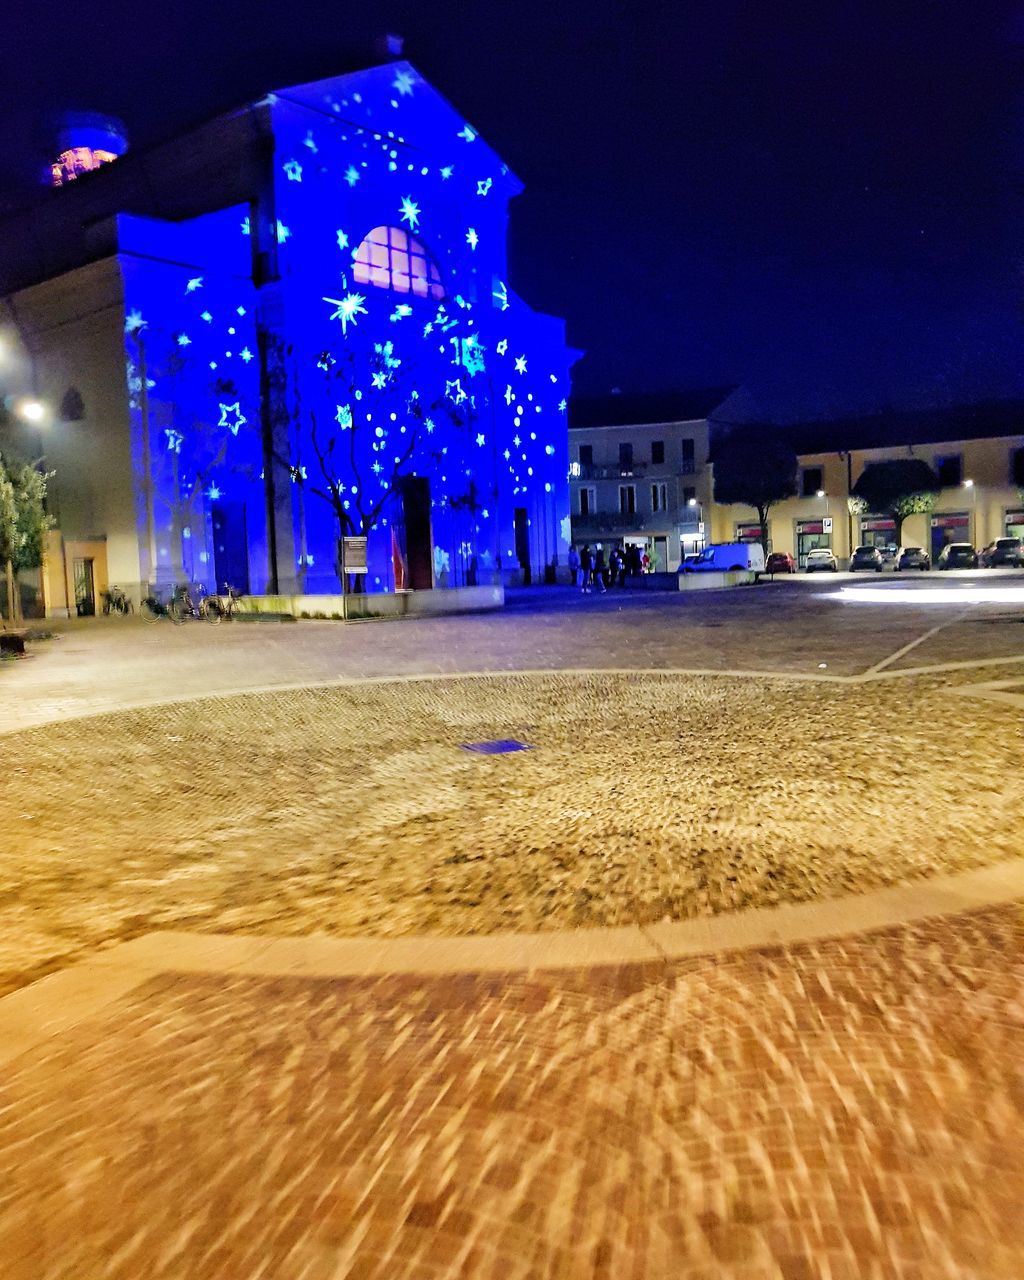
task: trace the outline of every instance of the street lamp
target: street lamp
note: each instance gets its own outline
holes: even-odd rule
[[[968,478],[963,481],[963,488],[970,491],[972,502],[971,529],[970,531],[971,535],[972,545],[978,536],[977,531],[977,520],[976,497],[975,483],[973,479]]]
[[[46,414],[46,406],[40,401],[33,398],[28,398],[19,402],[16,408],[16,412],[21,419],[27,423],[36,425],[41,424]]]
[[[706,544],[706,539],[703,527],[703,513],[702,504],[694,497],[687,498],[687,507],[692,510],[696,510],[698,523],[698,531],[695,543],[699,541],[702,545]]]

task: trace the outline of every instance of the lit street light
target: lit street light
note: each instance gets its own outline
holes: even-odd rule
[[[27,423],[40,424],[46,416],[46,407],[42,402],[36,399],[31,398],[20,401],[17,406],[16,411],[19,417]]]
[[[981,540],[978,538],[977,523],[976,494],[974,479],[968,478],[963,481],[963,488],[970,491],[972,503],[971,524],[970,533],[972,546],[977,541],[980,545]]]

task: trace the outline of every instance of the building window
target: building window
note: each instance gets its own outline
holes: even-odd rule
[[[695,448],[693,439],[683,439],[681,443],[682,449],[681,466],[683,474],[692,474],[695,469]]]
[[[819,466],[802,469],[801,491],[802,497],[815,497],[823,488],[823,469]]]
[[[960,485],[962,481],[962,459],[960,454],[936,457],[936,470],[940,484],[944,488],[955,487]]]
[[[696,501],[696,489],[693,487],[684,487],[683,492],[683,501],[687,506],[691,500]]]
[[[657,440],[651,442],[651,463],[654,465],[664,464],[665,458],[665,448],[664,441]]]
[[[72,386],[67,389],[62,399],[60,407],[60,420],[66,422],[79,422],[85,420],[85,409],[82,396],[76,387]]]
[[[635,485],[619,485],[619,510],[621,514],[634,514],[636,511],[636,489]]]
[[[596,514],[596,490],[591,487],[581,487],[579,490],[579,513],[582,517]]]
[[[585,445],[580,445],[578,451],[578,459],[580,464],[584,466],[593,466],[593,446],[589,444]]]
[[[667,494],[667,484],[663,482],[651,484],[651,508],[653,512],[665,511],[668,505]]]
[[[631,470],[633,466],[633,444],[630,442],[619,442],[619,463],[620,469],[627,470]]]
[[[353,265],[353,278],[356,284],[367,284],[423,298],[444,299],[445,293],[436,265],[430,260],[424,247],[401,228],[378,226],[367,235],[358,248]]]
[[[1024,448],[1018,448],[1011,451],[1010,460],[1010,483],[1024,491]]]

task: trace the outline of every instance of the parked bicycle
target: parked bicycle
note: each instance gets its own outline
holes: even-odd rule
[[[105,616],[114,613],[124,616],[133,613],[133,602],[120,587],[111,584],[107,590],[103,592],[103,612]]]
[[[165,604],[157,595],[150,595],[143,600],[140,610],[141,616],[148,622],[154,622],[161,617],[167,617],[176,625],[181,625],[189,619],[204,620],[212,624],[219,623],[221,614],[218,609],[209,607],[210,597],[206,596],[202,585],[194,584],[191,588],[185,585],[178,585],[173,589],[170,599]]]
[[[226,582],[223,585],[223,593],[219,595],[211,595],[206,597],[204,604],[209,613],[217,613],[216,619],[209,617],[209,621],[231,620],[235,613],[239,611],[240,602],[244,594]]]

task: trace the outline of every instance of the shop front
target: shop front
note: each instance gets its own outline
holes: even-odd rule
[[[893,519],[881,516],[865,515],[860,519],[860,537],[858,545],[873,546],[883,551],[887,548],[895,546],[895,523]]]
[[[971,543],[970,525],[971,527],[970,512],[957,512],[931,516],[931,554],[933,563],[937,562],[943,547],[951,543]]]
[[[822,548],[832,550],[832,519],[827,517],[816,520],[796,520],[795,525],[795,542],[797,553],[798,568],[802,569],[806,567],[807,555],[811,550]]]
[[[1004,524],[1005,536],[1024,540],[1024,508],[1006,510]]]
[[[759,543],[761,540],[761,528],[759,523],[752,523],[746,522],[736,524],[736,534],[735,541],[743,543]],[[768,551],[771,551],[771,539],[769,535],[769,542]]]

